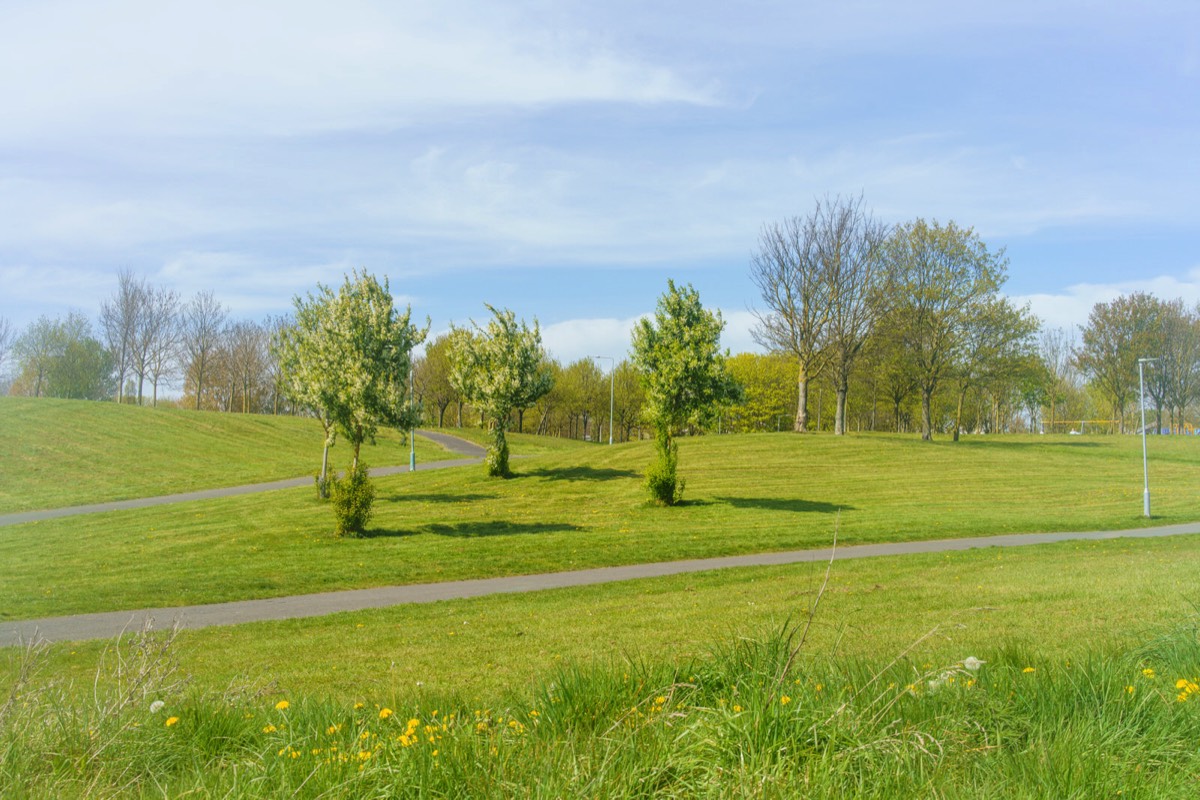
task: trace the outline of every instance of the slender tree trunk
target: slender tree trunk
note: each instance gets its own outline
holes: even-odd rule
[[[457,427],[462,429],[462,417],[463,403],[460,399],[457,404]]]
[[[846,402],[848,391],[848,382],[845,378],[841,378],[838,383],[836,394],[835,435],[846,435]]]
[[[329,450],[328,435],[326,438],[323,450],[320,478],[318,482],[318,490],[320,498],[324,499],[328,497],[328,456]]]
[[[799,371],[798,380],[798,398],[796,415],[794,423],[794,432],[803,433],[807,432],[808,426],[808,411],[807,406],[809,377],[808,372],[807,365],[802,365]]]
[[[960,435],[962,416],[962,412],[967,390],[965,387],[960,390],[957,404],[955,426],[953,434],[953,441],[958,443]]]
[[[448,403],[439,403],[439,418],[438,427],[440,428],[444,427],[444,420],[445,412],[448,406]]]
[[[931,411],[933,387],[929,386],[924,386],[921,391],[922,403],[922,429],[921,438],[925,441],[932,441],[932,409]]]

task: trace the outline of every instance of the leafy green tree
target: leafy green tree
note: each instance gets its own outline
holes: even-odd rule
[[[643,415],[645,392],[636,367],[629,360],[622,360],[616,366],[614,379],[615,409],[614,413],[617,430],[622,431],[622,441],[629,441],[634,427],[638,425]]]
[[[450,341],[451,337],[448,333],[436,337],[426,345],[423,356],[414,365],[414,376],[417,392],[437,409],[437,427],[444,427],[445,413],[450,404],[457,399],[457,393],[451,381],[452,370],[449,358]]]
[[[673,440],[677,431],[689,423],[704,424],[722,405],[740,398],[740,388],[727,369],[724,356],[720,350],[720,335],[725,325],[720,313],[704,310],[697,291],[691,286],[678,287],[669,279],[667,292],[660,297],[653,320],[643,319],[635,326],[632,339],[634,364],[640,372],[645,390],[644,415],[655,428],[657,459],[647,472],[647,485],[653,498],[664,505],[676,505],[682,498],[684,482],[677,477],[677,446]]]
[[[295,402],[312,410],[325,426],[325,446],[318,486],[323,497],[328,494],[328,450],[339,432],[354,448],[350,474],[358,470],[361,444],[373,441],[379,425],[384,424],[406,429],[415,423],[415,410],[408,403],[409,368],[412,349],[423,340],[427,329],[417,329],[410,321],[411,311],[397,312],[386,278],[381,285],[372,275],[355,270],[336,294],[328,287],[318,284],[317,293],[294,298],[295,323],[278,331],[273,343],[287,393]]]
[[[51,319],[43,316],[30,325],[13,346],[18,360],[19,373],[12,388],[15,392],[70,399],[103,399],[115,384],[113,359],[103,345],[92,337],[91,324],[80,312],[70,312],[66,318]]]
[[[1002,250],[993,254],[972,229],[959,227],[952,221],[944,225],[919,219],[895,229],[885,248],[893,301],[889,323],[911,360],[922,402],[922,440],[932,439],[932,411],[933,395],[958,362],[973,320],[988,301],[995,297],[1005,278],[1007,263]]]
[[[512,412],[517,409],[528,408],[551,389],[551,374],[548,368],[536,318],[532,330],[522,321],[518,323],[512,311],[487,305],[492,317],[485,329],[472,322],[472,329],[452,328],[450,358],[452,366],[452,384],[473,407],[481,411],[494,437],[486,458],[487,473],[494,477],[510,477],[509,452],[506,434]]]
[[[791,417],[791,405],[795,400],[793,364],[785,354],[776,352],[767,354],[739,353],[727,359],[727,367],[732,376],[744,390],[744,398],[738,403],[730,407],[727,429],[733,431],[776,431],[781,417]]]
[[[970,389],[980,384],[993,383],[1014,377],[1025,368],[1034,351],[1034,337],[1038,329],[1038,320],[1025,308],[1018,308],[1005,298],[994,296],[982,301],[967,322],[957,361],[950,372],[957,391],[957,400],[953,438],[957,442],[962,426],[964,401]]]
[[[1091,383],[1109,402],[1114,422],[1120,432],[1124,432],[1124,416],[1127,405],[1138,384],[1138,358],[1158,356],[1156,335],[1159,308],[1156,299],[1145,293],[1138,292],[1119,297],[1109,303],[1097,303],[1089,315],[1088,325],[1082,331],[1082,345],[1076,356],[1078,367],[1091,378]]]

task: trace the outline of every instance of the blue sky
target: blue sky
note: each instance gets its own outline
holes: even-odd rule
[[[817,196],[857,193],[887,223],[921,216],[968,225],[1011,258],[1006,292],[1056,326],[1082,323],[1093,303],[1138,289],[1200,302],[1200,5],[1189,2],[908,2],[776,3],[512,2],[80,2],[0,0],[0,313],[21,327],[40,314],[95,313],[125,267],[188,296],[209,288],[238,316],[257,318],[289,310],[292,297],[360,266],[389,277],[393,291],[436,330],[485,315],[485,301],[539,319],[549,348],[562,359],[625,352],[631,321],[652,309],[668,278],[692,283],[728,319],[727,346],[748,350],[755,294],[746,272],[762,224],[809,212]]]

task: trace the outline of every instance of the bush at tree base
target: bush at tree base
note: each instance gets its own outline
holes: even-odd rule
[[[364,531],[372,513],[372,507],[375,496],[375,488],[369,477],[369,472],[365,464],[360,463],[348,470],[344,477],[331,479],[330,484],[332,488],[331,499],[336,521],[335,533],[339,536],[358,536]]]
[[[654,500],[663,505],[670,506],[678,504],[681,500],[685,486],[685,481],[677,476],[678,446],[666,436],[661,434],[655,438],[657,457],[646,471],[646,484]]]

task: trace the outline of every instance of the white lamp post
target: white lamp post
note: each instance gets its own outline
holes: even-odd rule
[[[1157,362],[1158,358],[1138,358],[1139,376],[1139,401],[1141,416],[1141,432],[1143,455],[1144,488],[1143,497],[1143,511],[1146,518],[1151,517],[1150,502],[1150,494],[1148,482],[1148,465],[1146,439],[1144,373],[1144,364]]]
[[[414,421],[414,427],[410,429],[410,472],[415,471],[416,467],[415,444],[415,419]],[[412,410],[414,401],[414,373],[410,357],[410,414]]]
[[[607,359],[611,361],[610,376],[610,406],[609,427],[609,445],[613,445],[613,421],[615,388],[615,357],[605,356],[592,356],[593,359]]]

